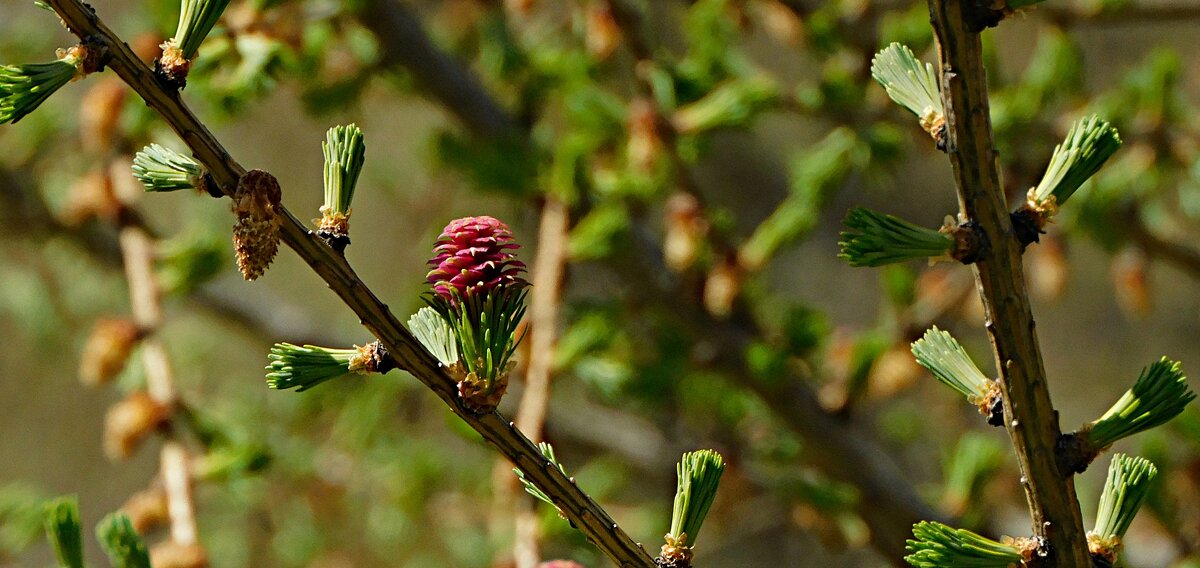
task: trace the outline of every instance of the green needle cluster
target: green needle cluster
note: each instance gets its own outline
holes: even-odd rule
[[[105,517],[97,527],[96,534],[112,565],[116,568],[151,568],[149,556],[146,546],[134,529],[128,517],[123,513],[114,513]]]
[[[987,395],[994,382],[983,374],[958,342],[947,332],[940,330],[935,326],[925,332],[922,338],[912,344],[911,349],[918,363],[933,373],[937,380],[959,392],[974,404],[980,403]]]
[[[994,541],[964,529],[954,529],[938,522],[922,521],[913,526],[914,539],[907,540],[906,548],[911,554],[905,557],[905,561],[916,568],[945,568],[949,567],[1002,568],[1022,565],[1023,553],[1015,546]]]
[[[916,259],[948,256],[957,244],[953,238],[936,230],[928,229],[890,215],[880,213],[861,207],[855,207],[849,211],[843,224],[851,231],[842,232],[839,241],[840,252],[838,256],[856,267],[878,266]]]
[[[201,44],[215,25],[231,0],[183,0],[176,32],[170,43],[177,47],[181,52],[183,59],[190,60],[194,58]]]
[[[1098,451],[1121,439],[1165,423],[1181,413],[1187,405],[1195,398],[1196,394],[1188,388],[1186,376],[1182,373],[1180,362],[1171,361],[1164,357],[1143,371],[1133,387],[1124,394],[1102,417],[1091,424],[1086,430],[1086,440],[1092,449]]]
[[[525,300],[528,291],[525,287],[501,286],[485,294],[468,294],[459,297],[458,307],[442,306],[449,311],[443,314],[458,339],[459,359],[467,373],[472,373],[489,386],[509,371],[511,357],[524,336],[515,334],[526,311]]]
[[[677,466],[677,490],[675,496],[669,535],[681,547],[694,548],[698,533],[715,498],[721,477],[725,469],[725,462],[720,454],[712,450],[700,450],[684,454]]]
[[[945,113],[941,98],[937,75],[932,64],[922,64],[908,47],[898,43],[893,43],[876,54],[872,61],[871,72],[873,78],[884,87],[888,95],[893,101],[909,110],[921,119],[923,128],[936,137],[938,132],[930,131],[935,122],[940,129],[940,122]]]
[[[61,568],[83,568],[83,554],[82,533],[79,515],[78,497],[73,495],[57,498],[46,505],[44,521],[46,532]]]
[[[298,392],[302,392],[325,382],[361,370],[361,352],[357,349],[343,349],[327,348],[309,345],[299,346],[288,343],[278,343],[273,346],[269,355],[270,363],[266,368],[269,372],[266,376],[269,388],[282,390],[296,388]]]
[[[453,328],[438,311],[430,307],[423,307],[408,319],[409,330],[416,338],[444,367],[448,367],[459,362],[457,337]]]
[[[538,499],[557,508],[557,506],[549,496],[527,479],[525,473],[517,467],[512,470],[518,477],[522,483],[526,492]],[[543,442],[539,442],[538,447],[544,457],[548,460],[548,464],[556,468],[565,476],[567,475],[562,465],[558,462],[553,448],[549,443]]]
[[[47,99],[76,76],[83,59],[69,50],[64,56],[54,62],[16,65],[0,65],[0,123],[15,123],[35,110]]]
[[[1130,456],[1123,454],[1115,454],[1112,459],[1099,505],[1095,527],[1092,534],[1104,539],[1122,538],[1130,526],[1147,494],[1151,483],[1158,473],[1154,464],[1143,458]]]
[[[1093,176],[1101,167],[1120,147],[1122,143],[1117,131],[1106,121],[1094,115],[1079,120],[1073,124],[1064,141],[1055,148],[1051,160],[1041,181],[1029,194],[1031,205],[1044,208],[1049,204],[1048,214],[1053,214],[1055,206],[1061,206],[1078,190],[1080,186]]]
[[[348,216],[356,186],[365,159],[365,147],[363,133],[357,125],[351,124],[344,126],[336,126],[328,130],[325,141],[322,145],[324,156],[324,200],[323,213],[334,212]]]
[[[205,171],[202,165],[194,159],[157,144],[152,144],[145,147],[134,156],[132,170],[134,177],[140,181],[148,192],[166,192],[182,189],[203,187],[203,178]]]

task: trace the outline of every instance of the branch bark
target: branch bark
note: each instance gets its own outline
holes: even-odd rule
[[[1052,555],[1050,566],[1091,567],[1082,519],[1072,477],[1059,473],[1055,460],[1056,443],[1061,433],[1051,400],[1025,283],[1019,245],[1010,220],[999,178],[991,125],[980,34],[967,31],[962,10],[965,3],[958,0],[928,0],[933,26],[939,43],[942,92],[948,123],[948,153],[956,175],[961,221],[976,221],[990,242],[990,251],[974,265],[979,292],[985,308],[986,325],[997,361],[1004,402],[1005,424],[1014,445],[1022,475],[1021,480],[1032,516],[1034,536],[1044,538]]]
[[[436,361],[362,281],[344,259],[306,229],[296,217],[281,207],[281,238],[317,273],[391,353],[401,368],[405,369],[438,395],[459,417],[526,474],[528,480],[554,498],[555,503],[589,540],[620,566],[654,567],[653,560],[640,546],[621,530],[606,512],[568,478],[548,463],[535,446],[509,422],[496,412],[478,415],[467,410],[460,404],[455,381],[443,372]],[[153,109],[158,113],[189,147],[227,196],[233,192],[245,170],[181,101],[177,92],[166,89],[120,38],[104,25],[92,9],[79,0],[48,0],[73,34],[103,43],[109,51],[107,64]]]

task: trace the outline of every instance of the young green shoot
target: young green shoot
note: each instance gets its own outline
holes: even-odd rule
[[[507,389],[508,376],[514,363],[510,359],[524,336],[516,334],[526,310],[525,299],[528,291],[525,286],[497,286],[491,291],[480,294],[470,292],[465,295],[457,295],[456,303],[442,302],[438,296],[431,300],[431,306],[442,314],[457,339],[459,361],[449,368],[460,381],[460,394],[466,404],[479,411],[492,410]]]
[[[151,568],[148,551],[142,539],[135,531],[127,515],[118,512],[110,514],[101,521],[96,530],[96,536],[114,568]]]
[[[553,501],[550,496],[537,487],[527,479],[524,472],[518,468],[513,468],[513,471],[517,476],[525,488],[525,491],[534,497],[556,508],[558,507]],[[547,459],[547,465],[557,468],[564,476],[567,476],[564,467],[558,462],[553,448],[549,443],[543,442],[539,442],[538,447],[542,454]]]
[[[145,147],[134,156],[132,170],[134,177],[144,185],[146,192],[167,192],[190,188],[200,189],[206,187],[204,176],[206,172],[201,164],[192,158],[179,153],[158,144],[152,144]]]
[[[979,405],[989,397],[994,387],[994,381],[983,374],[962,347],[949,333],[934,326],[911,346],[912,352],[919,364],[932,372],[937,380],[957,391],[973,404]]]
[[[355,188],[364,162],[365,148],[363,133],[354,123],[346,126],[336,126],[328,130],[325,141],[322,145],[324,156],[324,204],[320,209],[322,216],[319,222],[318,234],[328,241],[338,240],[342,250],[348,242],[348,225]]]
[[[1188,388],[1186,376],[1182,372],[1180,363],[1164,358],[1144,369],[1133,387],[1124,394],[1102,417],[1084,428],[1081,434],[1095,453],[1101,451],[1120,439],[1139,433],[1167,422],[1179,415],[1197,395]]]
[[[1099,505],[1095,527],[1088,536],[1089,546],[1093,554],[1102,556],[1112,563],[1120,555],[1121,541],[1136,515],[1149,490],[1150,484],[1157,475],[1157,468],[1149,460],[1117,453],[1113,456]]]
[[[52,62],[16,65],[0,65],[0,124],[17,122],[35,110],[59,89],[74,79],[83,75],[82,69],[87,50],[82,45],[66,50],[60,50],[58,59]]]
[[[667,535],[659,558],[677,563],[690,561],[692,551],[696,544],[699,531],[715,498],[721,477],[726,465],[722,456],[713,450],[701,450],[683,454],[681,461],[677,465],[677,489],[674,501],[670,531]]]
[[[156,63],[156,70],[167,83],[180,88],[184,86],[192,61],[196,56],[201,44],[221,17],[231,0],[182,0],[179,19],[175,35],[161,46],[162,54]]]
[[[82,530],[80,522],[78,500],[77,495],[59,497],[48,503],[45,507],[44,523],[47,535],[61,568],[84,568],[83,558]]]
[[[459,358],[457,337],[453,328],[443,316],[431,307],[425,306],[408,319],[409,330],[424,347],[446,368],[458,364]]]
[[[933,65],[919,61],[908,47],[898,43],[893,43],[876,54],[872,61],[871,72],[873,78],[884,87],[888,95],[893,101],[909,110],[919,118],[921,126],[936,140],[940,138],[945,121],[945,113],[941,98],[937,74]]]
[[[219,20],[231,0],[182,0],[180,15],[175,34],[168,43],[180,50],[183,59],[190,60],[195,57],[201,44]]]
[[[365,375],[371,373],[369,355],[365,348],[339,349],[314,346],[310,345],[298,346],[288,343],[277,343],[272,348],[268,357],[270,362],[266,368],[270,372],[266,375],[269,388],[282,390],[296,388],[298,392],[302,392],[327,381],[339,378],[353,373]]]
[[[893,216],[880,213],[861,207],[855,207],[849,211],[843,224],[851,230],[840,234],[840,252],[838,256],[856,267],[872,267],[923,258],[949,258],[956,247],[956,240],[949,235],[932,229],[921,227]]]
[[[1022,566],[1024,556],[1021,549],[1014,545],[997,542],[964,529],[954,529],[938,522],[922,521],[913,526],[914,539],[907,540],[906,549],[911,553],[904,558],[910,565],[919,568],[973,567],[980,568],[1007,568],[1011,566]]]
[[[1098,171],[1101,167],[1120,147],[1122,143],[1117,131],[1106,121],[1093,115],[1075,122],[1062,143],[1055,147],[1051,160],[1040,183],[1028,192],[1026,208],[1038,213],[1047,220],[1089,179]]]

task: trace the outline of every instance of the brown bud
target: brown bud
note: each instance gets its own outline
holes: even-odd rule
[[[123,206],[116,197],[112,180],[103,170],[94,170],[77,180],[72,186],[66,202],[59,216],[63,223],[69,226],[77,226],[96,217],[108,220],[112,220],[117,218]]]
[[[172,541],[168,541],[152,546],[150,550],[151,565],[157,568],[205,568],[208,564],[204,549],[198,545],[185,545],[176,543]]]
[[[907,388],[924,375],[924,368],[917,363],[908,344],[893,346],[883,353],[872,366],[868,380],[868,388],[871,395],[880,398],[887,398]]]
[[[93,387],[107,384],[123,370],[133,348],[142,335],[138,327],[131,321],[119,319],[100,319],[95,324],[91,333],[86,342],[82,353],[79,371],[79,376],[82,383]]]
[[[586,44],[589,54],[598,59],[605,60],[613,53],[620,43],[621,37],[621,31],[615,19],[610,6],[607,1],[594,0],[587,5],[586,22]]]
[[[156,73],[170,85],[176,88],[183,88],[186,84],[186,79],[190,69],[191,61],[185,58],[182,49],[176,45],[172,39],[161,44],[162,51],[161,56],[155,61]]]
[[[277,180],[270,174],[261,170],[251,170],[242,176],[233,199],[233,211],[236,217],[233,229],[233,237],[238,266],[245,279],[252,281],[262,275],[273,260],[278,249],[281,220],[278,210],[281,196],[281,190]]]
[[[801,39],[804,31],[804,26],[799,16],[791,9],[778,0],[764,0],[750,5],[756,12],[756,16],[764,31],[778,42],[793,46],[797,45]]]
[[[509,371],[515,362],[510,361],[509,368],[502,372],[489,384],[484,380],[478,377],[474,372],[468,373],[458,384],[459,395],[465,407],[478,414],[484,414],[495,410],[507,390],[509,379]],[[456,374],[455,369],[451,367],[450,371],[452,375]]]
[[[664,218],[664,259],[669,269],[678,272],[682,272],[690,268],[696,260],[704,236],[708,229],[708,225],[699,202],[693,195],[685,192],[677,192],[668,198],[665,205]]]
[[[129,518],[135,531],[140,535],[146,535],[158,528],[166,525],[169,520],[168,504],[166,494],[162,487],[156,485],[138,492],[133,495],[122,505],[121,509]]]
[[[732,312],[733,304],[740,292],[742,280],[742,274],[735,258],[731,256],[723,259],[710,270],[704,286],[703,299],[706,310],[711,314],[717,317],[726,317]]]
[[[144,438],[164,422],[167,416],[167,408],[142,391],[137,391],[130,394],[123,400],[110,407],[105,417],[104,447],[109,459],[116,460],[128,458],[138,446]]]
[[[94,85],[84,97],[81,103],[79,116],[81,141],[85,149],[97,155],[104,155],[112,149],[116,135],[116,129],[122,113],[122,107],[126,94],[126,88],[122,81],[112,78],[105,78]]]
[[[627,143],[626,154],[627,161],[635,168],[644,172],[650,172],[663,154],[664,144],[659,132],[658,115],[653,103],[646,99],[634,99],[630,105],[628,117],[628,126],[629,138]]]
[[[1127,315],[1136,318],[1142,318],[1149,314],[1152,308],[1148,282],[1148,272],[1149,266],[1145,254],[1139,249],[1131,247],[1124,250],[1113,259],[1111,266],[1111,275],[1118,304]]]

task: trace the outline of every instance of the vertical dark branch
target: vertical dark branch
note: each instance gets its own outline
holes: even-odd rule
[[[961,221],[975,221],[991,242],[991,251],[975,264],[978,288],[985,307],[986,324],[997,361],[1004,400],[1006,425],[1018,457],[1023,485],[1032,516],[1034,535],[1045,539],[1051,553],[1050,566],[1090,567],[1085,533],[1072,479],[1059,473],[1055,460],[1055,446],[1060,433],[1057,414],[1052,406],[1024,278],[1018,239],[1014,236],[998,171],[990,121],[986,77],[979,34],[968,31],[962,10],[965,2],[954,0],[929,0],[932,22],[939,42],[943,97],[947,114],[949,139],[948,150],[957,181]]]
[[[403,67],[411,73],[422,87],[429,90],[434,100],[441,102],[443,107],[457,118],[467,130],[476,135],[489,139],[519,137],[522,131],[511,117],[485,90],[474,75],[434,44],[424,29],[419,18],[407,5],[391,0],[370,0],[363,6],[360,21],[372,31],[380,43],[385,65]]]

